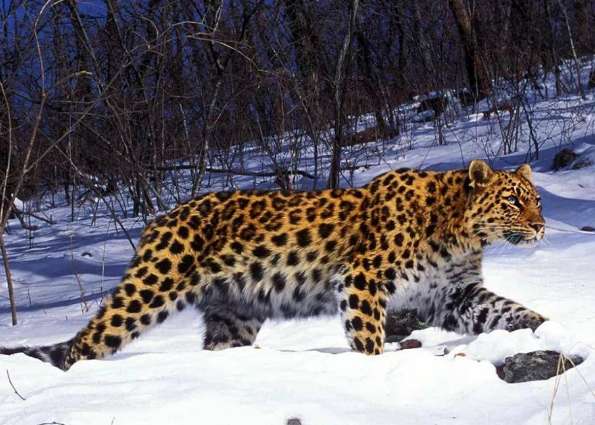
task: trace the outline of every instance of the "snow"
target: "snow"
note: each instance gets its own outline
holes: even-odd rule
[[[503,364],[505,358],[518,353],[526,353],[539,350],[551,350],[564,353],[568,356],[576,355],[586,358],[590,353],[590,348],[572,337],[569,333],[570,331],[554,321],[549,321],[540,326],[534,333],[528,329],[524,329],[508,332],[501,330],[497,330],[487,334],[481,334],[467,345],[458,346],[453,351],[453,355],[463,354],[477,360],[486,360],[496,365]]]
[[[533,109],[550,113],[551,124],[542,128],[542,156],[534,164],[534,180],[542,195],[547,225],[546,240],[531,250],[498,243],[486,252],[484,271],[487,288],[525,304],[552,319],[533,332],[529,330],[499,331],[472,337],[432,328],[414,332],[411,337],[424,343],[420,349],[400,350],[398,344],[388,344],[384,355],[368,357],[349,351],[338,317],[265,323],[254,346],[214,352],[201,350],[201,336],[204,331],[200,315],[191,311],[179,313],[108,360],[78,362],[66,373],[24,355],[0,356],[0,424],[15,425],[50,423],[100,425],[115,424],[285,424],[289,418],[299,418],[304,425],[395,424],[527,424],[595,424],[595,233],[579,232],[580,226],[595,226],[595,165],[577,170],[549,171],[553,155],[560,149],[560,134],[589,159],[595,157],[593,95],[589,94],[590,109],[566,131],[554,111],[585,103],[575,98],[539,101]],[[70,208],[58,202],[58,207],[44,209],[57,223],[52,225],[42,222],[32,235],[13,221],[7,238],[19,310],[19,326],[10,327],[10,311],[4,288],[0,291],[0,346],[49,344],[71,338],[93,315],[105,294],[118,284],[132,253],[130,243],[100,204],[94,224],[90,208],[81,207],[75,220],[70,222]],[[406,136],[415,141],[412,151],[391,143],[383,144],[384,160],[356,170],[349,182],[359,186],[385,170],[407,166],[440,170],[463,166],[470,158],[483,157],[500,142],[489,139],[494,124],[472,116],[450,123],[445,132],[446,145],[437,147],[432,123],[419,124]],[[494,367],[511,354],[547,348],[586,358],[583,364],[559,377],[537,382],[508,384],[498,378]],[[513,168],[525,160],[524,150],[493,161],[494,166]],[[130,218],[123,221],[136,243],[144,222]],[[265,186],[271,182],[239,177],[231,182],[236,187]],[[224,183],[213,177],[213,191]],[[4,270],[0,268],[0,282],[4,282]],[[21,397],[15,394],[7,374]],[[358,156],[356,149],[345,154]]]

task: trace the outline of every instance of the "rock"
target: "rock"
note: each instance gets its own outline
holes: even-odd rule
[[[568,166],[577,158],[577,154],[570,149],[566,148],[560,151],[555,155],[552,166],[553,170],[557,171]]]
[[[413,339],[408,339],[400,342],[400,346],[401,350],[410,349],[421,348],[422,344],[419,340]]]
[[[593,70],[590,74],[590,76],[588,84],[589,89],[591,89],[595,88],[595,70]]]
[[[589,226],[584,226],[579,230],[584,231],[591,232],[595,232],[595,227]]]
[[[590,160],[585,158],[583,159],[579,158],[579,159],[573,162],[571,168],[574,170],[576,170],[588,167],[593,165],[593,162]]]
[[[404,339],[411,334],[415,330],[426,329],[428,326],[417,318],[415,310],[403,310],[405,311],[394,312],[390,312],[387,317],[385,330],[386,336],[386,342],[398,342]]]
[[[496,371],[497,375],[500,379],[505,380],[504,365],[497,365],[496,367]]]
[[[509,383],[513,383],[526,382],[538,380],[545,380],[558,375],[572,368],[576,365],[582,363],[583,359],[577,356],[567,357],[557,352],[549,350],[540,350],[527,353],[521,353],[506,358],[504,364],[497,366],[496,370],[499,377]]]
[[[287,420],[287,425],[302,425],[301,420],[298,418],[291,418]]]
[[[432,354],[435,356],[446,356],[450,352],[447,346],[443,345],[435,347],[432,351]]]

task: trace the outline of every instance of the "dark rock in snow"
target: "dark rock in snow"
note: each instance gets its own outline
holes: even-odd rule
[[[423,322],[418,319],[414,310],[404,310],[404,311],[388,313],[385,329],[386,337],[386,342],[398,342],[409,336],[413,331],[427,328],[428,326]]]
[[[302,425],[301,420],[298,418],[291,418],[287,420],[287,425]]]
[[[579,230],[584,231],[591,232],[595,232],[595,227],[589,226],[584,226]]]
[[[593,165],[592,161],[588,159],[584,158],[583,159],[579,158],[579,159],[573,162],[571,167],[574,171],[579,169],[588,167]]]
[[[540,350],[527,353],[520,353],[505,359],[505,363],[497,367],[498,376],[505,381],[509,383],[516,383],[533,381],[538,380],[545,380],[561,374],[579,364],[584,360],[577,356],[567,357],[557,352],[549,350]]]
[[[400,341],[400,346],[401,350],[410,349],[421,348],[422,344],[419,340],[413,339],[408,339],[401,342]]]
[[[577,154],[570,149],[566,148],[560,151],[555,155],[552,166],[553,170],[557,171],[570,165],[577,158]]]

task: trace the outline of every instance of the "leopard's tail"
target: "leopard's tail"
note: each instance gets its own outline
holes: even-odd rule
[[[25,354],[51,364],[61,369],[65,370],[65,359],[73,341],[72,339],[68,341],[46,346],[28,347],[24,346],[11,348],[5,347],[0,347],[0,355],[9,355],[21,353]]]

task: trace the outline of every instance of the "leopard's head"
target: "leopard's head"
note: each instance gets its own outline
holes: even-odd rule
[[[531,167],[526,164],[522,165],[513,172],[492,170],[488,164],[480,160],[475,160],[470,163],[468,170],[469,179],[468,196],[468,201],[465,213],[465,223],[468,233],[478,238],[484,243],[491,243],[498,240],[505,240],[512,244],[531,244],[543,239],[545,222],[542,213],[542,209],[540,196],[532,182]]]

